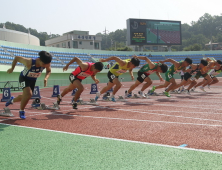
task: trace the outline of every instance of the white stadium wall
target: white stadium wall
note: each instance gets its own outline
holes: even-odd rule
[[[40,46],[40,42],[39,38],[36,37],[30,34],[25,33],[17,31],[11,30],[0,28],[0,40],[9,42],[13,42],[18,43],[30,45]]]

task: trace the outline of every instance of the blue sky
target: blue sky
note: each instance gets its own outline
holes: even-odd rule
[[[190,24],[192,21],[196,21],[206,13],[213,15],[219,15],[222,13],[221,6],[221,1],[217,0],[206,1],[198,0],[157,0],[153,1],[147,0],[0,0],[1,7],[0,10],[0,24],[8,21],[35,29],[39,32],[44,32],[56,34],[62,34],[74,30],[81,30],[88,31],[92,34],[101,33],[106,29],[111,32],[120,29],[126,28],[126,20],[129,18],[156,19],[169,20],[178,20],[184,23]]]

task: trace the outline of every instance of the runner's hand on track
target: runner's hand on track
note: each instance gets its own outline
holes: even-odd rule
[[[65,66],[64,68],[63,66],[63,72],[66,71],[67,71],[68,67],[69,66]]]
[[[7,74],[8,72],[9,74],[13,72],[13,69],[11,68],[7,70]]]

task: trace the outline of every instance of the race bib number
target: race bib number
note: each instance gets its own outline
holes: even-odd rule
[[[116,73],[121,74],[127,72],[127,70],[120,70],[116,71]]]
[[[70,79],[72,82],[75,78],[75,76],[74,75],[70,75]]]
[[[39,73],[29,72],[27,76],[27,77],[36,78],[40,77],[41,76],[41,72]]]
[[[23,88],[21,89],[25,88],[25,81],[24,81],[20,83],[20,88]]]
[[[142,79],[145,79],[146,77],[145,73],[144,75],[143,73],[141,76]]]
[[[172,75],[170,74],[168,74],[168,78],[171,79],[172,77]]]
[[[92,76],[89,74],[84,72],[80,72],[82,73],[78,74],[78,76],[85,77]]]
[[[112,80],[116,78],[116,76],[114,75],[112,75],[110,76]]]

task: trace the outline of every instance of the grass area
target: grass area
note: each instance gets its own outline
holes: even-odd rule
[[[63,169],[100,170],[111,169],[115,170],[120,169],[134,170],[155,169],[173,170],[192,169],[192,170],[199,169],[203,170],[206,169],[222,169],[222,155],[220,154],[210,153],[188,150],[138,143],[98,138],[65,133],[36,129],[5,125],[6,124],[0,124],[0,134],[1,138],[0,153],[0,165],[1,169],[8,170],[15,169],[19,170],[30,169]]]

